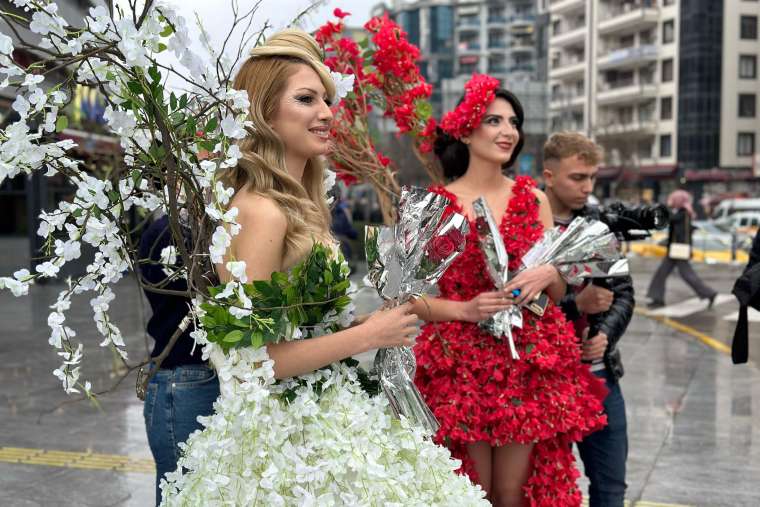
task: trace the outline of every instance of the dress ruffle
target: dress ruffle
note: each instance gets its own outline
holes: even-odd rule
[[[527,310],[523,311],[524,327],[513,331],[520,358],[512,361],[507,342],[482,331],[475,323],[458,321],[429,323],[424,326],[415,347],[418,366],[415,382],[441,424],[436,440],[449,446],[453,455],[463,460],[463,471],[476,480],[475,472],[465,450],[466,444],[483,440],[496,447],[508,443],[535,443],[533,470],[526,486],[526,492],[532,506],[580,506],[581,495],[575,483],[579,475],[574,465],[571,443],[604,426],[606,418],[602,413],[600,382],[580,360],[580,349],[572,326],[558,307],[550,303],[543,317],[539,318]],[[516,269],[522,256],[544,232],[538,217],[539,203],[533,191],[534,182],[528,177],[518,177],[500,227],[510,259],[510,269]],[[472,226],[465,251],[446,272],[438,284],[442,298],[465,301],[494,288],[487,273],[475,230]],[[452,200],[449,212],[461,211],[454,195],[441,187],[432,188]]]

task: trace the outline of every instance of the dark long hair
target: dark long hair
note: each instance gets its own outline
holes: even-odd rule
[[[441,163],[445,178],[450,181],[461,177],[467,170],[469,163],[469,153],[467,145],[438,128],[433,150]],[[519,139],[509,160],[504,164],[504,168],[511,167],[516,160],[524,144],[523,124],[524,120],[524,110],[516,96],[506,89],[500,88],[495,91],[496,97],[507,101],[512,107],[518,119],[517,130],[519,134]],[[458,103],[462,102],[464,95]]]

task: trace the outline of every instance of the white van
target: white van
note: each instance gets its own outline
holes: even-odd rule
[[[750,198],[746,199],[728,199],[720,202],[715,208],[713,212],[712,217],[714,220],[723,222],[731,215],[738,212],[760,213],[760,198]]]

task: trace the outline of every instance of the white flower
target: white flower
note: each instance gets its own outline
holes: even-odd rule
[[[223,226],[217,226],[212,236],[212,243],[209,249],[211,261],[215,263],[222,263],[227,249],[230,245],[232,239],[230,235]]]
[[[228,261],[225,266],[228,271],[229,271],[233,278],[238,280],[243,283],[245,283],[248,281],[246,273],[246,265],[245,261]]]
[[[29,288],[33,280],[33,277],[27,269],[22,269],[17,271],[13,274],[13,278],[5,277],[0,278],[0,289],[5,288],[9,288],[15,297],[23,296],[28,294]]]
[[[334,82],[336,91],[336,95],[335,100],[337,101],[343,98],[349,94],[353,89],[355,77],[353,74],[348,74],[344,75],[340,73],[331,71],[330,75]]]
[[[15,101],[13,102],[12,107],[16,111],[17,111],[22,118],[26,118],[28,116],[28,112],[30,107],[29,101],[22,95],[18,95]]]
[[[222,121],[220,125],[221,125],[222,131],[226,137],[234,139],[242,139],[246,137],[246,130],[242,127],[242,123],[236,119],[233,115],[227,114]]]
[[[55,254],[60,257],[63,257],[65,261],[70,261],[79,258],[81,255],[81,243],[75,240],[65,241],[65,242],[58,239],[55,242]]]
[[[55,277],[59,271],[59,266],[52,261],[46,261],[45,263],[39,264],[35,267],[35,271],[39,273],[44,277]]]
[[[8,55],[12,54],[13,50],[13,46],[12,39],[8,36],[4,34],[0,33],[0,53]]]
[[[96,33],[104,33],[111,25],[111,21],[108,12],[105,7],[99,5],[89,9],[90,17],[87,18],[88,23],[91,30]]]
[[[134,134],[134,131],[136,127],[136,120],[132,111],[114,110],[110,105],[104,110],[103,118],[107,121],[109,126],[118,136],[129,137]]]

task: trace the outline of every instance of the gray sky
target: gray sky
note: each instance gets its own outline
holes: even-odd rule
[[[232,11],[230,7],[230,2],[223,0],[170,0],[187,19],[194,19],[193,12],[197,12],[210,33],[227,33],[232,19]],[[310,17],[304,27],[308,30],[314,29],[333,17],[332,12],[337,7],[352,13],[346,20],[348,25],[354,26],[364,24],[369,18],[370,9],[381,0],[327,0],[324,7],[318,7]],[[258,10],[254,23],[254,28],[261,27],[267,18],[276,29],[283,27],[298,13],[311,3],[307,0],[263,0]],[[254,2],[250,0],[239,0],[241,10],[250,9]]]

